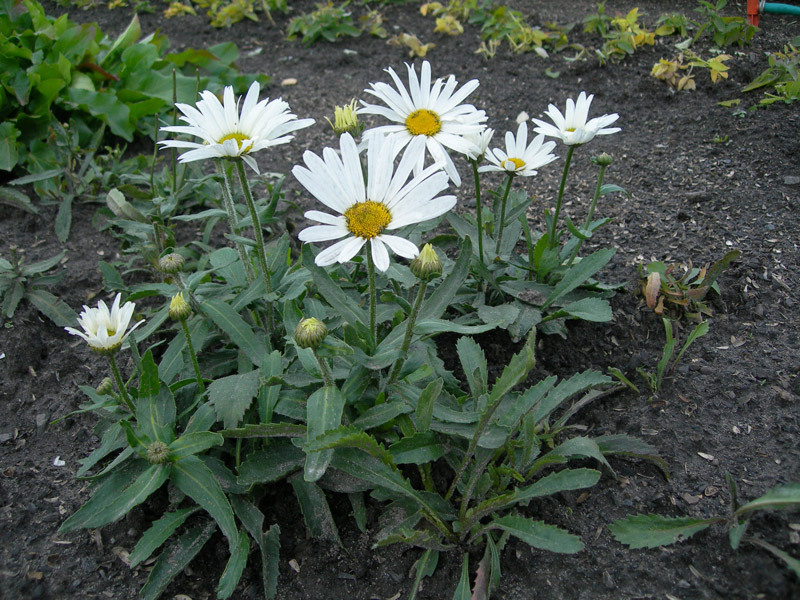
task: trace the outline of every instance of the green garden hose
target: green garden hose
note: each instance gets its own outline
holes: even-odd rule
[[[762,9],[762,13],[779,14],[800,15],[800,6],[791,5],[782,3],[764,2]]]

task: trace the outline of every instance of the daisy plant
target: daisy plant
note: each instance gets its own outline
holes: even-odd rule
[[[225,86],[222,103],[209,89],[200,93],[201,100],[194,106],[177,102],[176,107],[183,113],[180,118],[188,125],[175,125],[160,128],[165,132],[189,135],[201,138],[201,142],[181,140],[164,140],[158,143],[167,148],[189,148],[179,158],[180,163],[214,158],[224,178],[223,200],[234,236],[239,233],[239,223],[233,200],[230,171],[220,161],[229,160],[235,164],[243,195],[251,217],[255,238],[257,255],[266,292],[271,293],[272,289],[261,225],[246,174],[245,164],[259,174],[259,168],[253,154],[261,150],[290,142],[293,138],[292,133],[313,124],[314,119],[299,119],[290,111],[288,103],[279,98],[259,100],[260,86],[258,82],[252,82],[239,111],[240,99],[235,99],[232,86]],[[246,274],[250,273],[249,265],[243,245],[237,241],[237,246]],[[268,322],[271,311],[268,307]]]
[[[489,145],[494,134],[494,129],[487,127],[481,131],[470,135],[469,138],[473,144],[474,148],[465,155],[472,168],[475,187],[476,201],[476,217],[479,258],[482,264],[484,263],[483,234],[484,229],[483,224],[483,217],[480,179],[478,167],[483,160],[487,153]]]
[[[565,112],[563,114],[555,105],[550,104],[545,114],[551,119],[552,123],[536,119],[531,119],[537,126],[534,130],[540,134],[558,139],[568,147],[564,168],[558,194],[556,206],[553,215],[548,220],[548,246],[551,250],[556,247],[558,239],[556,228],[562,204],[565,184],[573,153],[575,148],[588,142],[598,135],[609,135],[620,131],[620,127],[608,127],[617,121],[619,114],[613,113],[591,119],[587,118],[594,95],[588,95],[582,90],[576,102],[571,98],[567,99]]]
[[[85,340],[93,351],[108,357],[112,371],[121,395],[132,414],[136,412],[126,390],[125,384],[121,376],[114,356],[133,330],[142,324],[144,320],[137,321],[129,330],[130,321],[135,310],[135,303],[127,302],[120,307],[121,294],[117,293],[110,310],[104,301],[100,300],[96,308],[91,308],[85,305],[78,318],[78,323],[83,331],[70,327],[64,327],[68,333],[79,336]]]
[[[431,67],[429,61],[423,61],[419,77],[414,66],[407,64],[408,78],[408,89],[391,67],[386,70],[394,81],[396,89],[384,82],[374,83],[364,91],[383,102],[385,106],[363,102],[359,113],[383,116],[394,123],[369,129],[363,134],[368,137],[393,134],[398,151],[404,148],[416,159],[415,172],[419,173],[423,167],[427,149],[434,161],[443,164],[446,173],[456,186],[460,185],[461,179],[448,150],[465,155],[475,151],[475,143],[468,137],[482,131],[487,117],[484,111],[476,109],[472,104],[461,104],[479,85],[478,80],[471,80],[459,88],[455,78],[452,74],[446,80],[438,79],[431,81]],[[420,139],[425,141],[424,148],[416,153],[411,152],[410,141]]]
[[[308,150],[304,155],[305,166],[295,166],[292,172],[299,182],[318,200],[338,214],[334,215],[316,210],[307,211],[304,217],[322,224],[308,227],[299,233],[299,239],[304,242],[338,241],[317,254],[314,262],[320,266],[349,262],[364,247],[369,279],[370,331],[376,340],[376,304],[375,269],[386,271],[390,264],[388,249],[401,257],[414,258],[419,252],[417,245],[402,236],[384,233],[435,218],[449,211],[457,203],[454,195],[438,195],[448,187],[447,176],[436,163],[410,178],[418,154],[422,152],[426,141],[420,138],[413,139],[395,170],[394,165],[397,148],[394,138],[376,135],[368,137],[366,153],[366,178],[363,171],[359,151],[351,135],[345,132],[340,139],[340,155],[330,148],[324,149],[322,158]]]

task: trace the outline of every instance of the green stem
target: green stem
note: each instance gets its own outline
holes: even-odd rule
[[[177,78],[176,69],[173,68],[172,73],[173,103],[172,125],[175,126],[177,123]],[[173,147],[171,152],[172,172],[172,183],[171,190],[173,199],[175,197],[177,188],[177,169],[176,148]]]
[[[229,223],[231,231],[234,235],[239,235],[239,224],[232,193],[231,176],[226,163],[221,159],[217,159],[218,170],[222,173],[224,182],[223,189],[223,204],[228,215]],[[253,283],[254,277],[251,264],[245,248],[238,240],[235,244],[249,285]]]
[[[189,329],[185,318],[179,319],[179,320],[184,333],[191,359],[196,378],[197,383],[202,393],[205,393],[206,389],[201,374],[195,350],[194,349]]]
[[[548,249],[554,249],[556,245],[556,228],[561,209],[566,181],[573,153],[576,146],[574,145],[569,145],[565,162],[564,171],[563,171],[558,194],[556,206],[552,219],[549,225],[548,236]]]
[[[335,384],[330,370],[327,364],[323,358],[319,356],[316,350],[313,351],[314,356],[320,368],[324,384],[327,387],[331,387]]]
[[[406,358],[407,353],[413,336],[413,331],[422,303],[424,299],[427,286],[427,281],[420,281],[417,292],[416,298],[406,322],[406,329],[401,347],[401,354],[393,366],[386,385],[394,383],[399,375]]]
[[[512,182],[514,177],[514,173],[508,173],[505,191],[501,201],[501,211],[497,235],[495,254],[499,256],[502,239],[505,223],[506,205]]]
[[[584,226],[584,231],[588,230],[593,218],[597,203],[599,199],[605,172],[607,165],[600,165],[600,170],[592,201],[589,208]],[[575,248],[571,254],[567,266],[570,267],[577,256],[584,241],[583,239],[579,239]]]
[[[266,293],[272,294],[271,278],[267,264],[263,235],[260,222],[255,204],[248,181],[243,160],[239,159],[236,163],[239,178],[243,192],[250,214],[254,231],[257,249],[257,254],[261,269],[262,277],[264,281]],[[272,331],[272,303],[267,301],[267,331],[270,335]]]
[[[377,341],[376,302],[375,266],[371,254],[371,245],[369,241],[365,245],[365,251],[367,263],[369,296],[369,308],[370,328],[373,342],[377,347]]]
[[[483,235],[483,228],[482,209],[481,194],[480,179],[478,169],[478,161],[470,160],[473,170],[475,184],[476,202],[476,215],[478,235],[478,241],[479,255],[481,263],[484,264]]]
[[[136,414],[135,408],[127,393],[126,388],[121,376],[113,353],[109,353],[108,356],[111,367],[117,386],[124,401],[133,416]]]

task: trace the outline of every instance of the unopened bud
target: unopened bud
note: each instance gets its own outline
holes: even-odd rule
[[[109,377],[105,377],[96,388],[95,391],[100,395],[106,395],[110,394],[113,390],[113,380]]]
[[[183,256],[177,253],[171,253],[162,257],[159,261],[159,267],[164,273],[175,274],[181,271],[185,263],[185,260]]]
[[[300,321],[295,330],[294,335],[295,341],[300,348],[307,348],[316,349],[327,335],[327,327],[323,322],[315,318],[307,318]]]
[[[415,276],[422,280],[427,281],[441,275],[442,271],[442,264],[436,252],[431,244],[425,244],[418,256],[411,261],[410,265],[410,269]]]
[[[169,454],[168,446],[164,442],[156,441],[149,445],[146,452],[146,460],[152,464],[162,464],[167,462]]]
[[[611,165],[613,161],[613,157],[606,153],[601,153],[600,155],[596,156],[591,159],[596,165],[601,166],[607,166]]]
[[[171,300],[168,313],[171,319],[178,321],[188,318],[192,311],[191,306],[187,303],[183,297],[183,293],[179,292]]]
[[[357,102],[354,98],[349,104],[342,106],[336,106],[334,110],[334,122],[327,119],[336,134],[340,135],[344,133],[349,133],[354,136],[358,135],[363,127],[358,122],[357,107]]]

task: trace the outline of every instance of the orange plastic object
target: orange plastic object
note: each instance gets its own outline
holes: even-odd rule
[[[758,27],[759,19],[759,0],[747,0],[747,17],[751,24]]]

